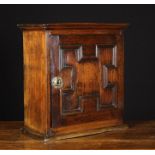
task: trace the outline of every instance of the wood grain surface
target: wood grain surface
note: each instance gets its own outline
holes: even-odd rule
[[[116,150],[127,149],[155,149],[155,121],[145,121],[139,122],[132,122],[128,123],[130,124],[129,128],[121,128],[117,130],[106,132],[101,133],[94,135],[68,139],[64,140],[53,140],[51,139],[45,142],[45,141],[39,139],[35,139],[26,135],[21,133],[20,129],[23,125],[23,122],[0,122],[0,149],[9,150],[11,149],[16,150],[26,150],[30,149],[35,150],[33,149],[40,150],[108,150],[106,149],[111,150],[118,149]]]

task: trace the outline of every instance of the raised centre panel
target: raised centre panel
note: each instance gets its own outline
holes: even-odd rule
[[[60,101],[61,115],[73,115],[79,113],[83,113],[96,112],[101,111],[108,108],[117,108],[117,82],[118,78],[117,71],[117,45],[104,45],[100,44],[88,45],[84,45],[78,44],[80,45],[59,45],[59,69],[60,75],[64,81],[64,85],[60,92]]]

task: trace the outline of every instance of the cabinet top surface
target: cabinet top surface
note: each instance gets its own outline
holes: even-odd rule
[[[48,29],[46,30],[51,29],[59,29],[57,30],[64,29],[117,29],[121,30],[122,29],[126,29],[128,27],[128,23],[52,23],[48,24],[18,24],[17,26],[22,29],[24,30],[25,29]]]

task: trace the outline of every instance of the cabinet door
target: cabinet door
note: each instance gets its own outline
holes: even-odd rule
[[[58,35],[51,35],[49,38],[49,43],[51,66],[51,128],[63,127],[71,125],[75,125],[92,122],[99,121],[122,120],[123,96],[123,54],[122,41],[121,36],[105,35]]]

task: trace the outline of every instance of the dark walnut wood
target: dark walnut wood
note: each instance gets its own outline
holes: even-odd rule
[[[111,127],[121,125],[123,124],[124,89],[124,52],[123,35],[122,31],[127,27],[127,24],[115,24],[93,23],[61,23],[57,24],[24,25],[19,25],[23,32],[24,64],[24,107],[25,115],[24,124],[26,132],[47,138],[51,136],[57,136],[70,134],[74,135],[78,135],[87,131],[91,134],[92,131],[106,127]],[[57,87],[52,85],[52,81],[55,77],[59,77],[56,83]]]
[[[117,150],[115,149],[120,150],[126,149],[124,150],[135,149],[155,149],[155,120],[153,121],[135,122],[132,123],[132,127],[126,128],[117,128],[117,130],[109,131],[111,132],[106,132],[88,136],[84,136],[76,138],[66,139],[61,139],[61,140],[53,138],[46,140],[48,141],[43,141],[42,139],[34,138],[31,137],[21,133],[19,129],[23,126],[23,122],[0,122],[0,150]]]

